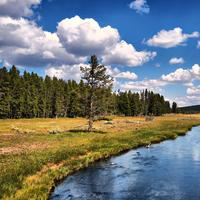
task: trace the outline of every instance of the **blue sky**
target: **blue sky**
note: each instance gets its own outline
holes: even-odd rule
[[[37,72],[41,76],[47,75],[65,79],[71,79],[80,80],[80,75],[79,66],[87,64],[88,56],[95,53],[107,68],[109,73],[115,78],[114,88],[124,90],[140,91],[146,88],[162,93],[165,97],[171,101],[176,101],[179,106],[186,105],[200,104],[200,33],[200,0],[133,0],[117,0],[113,1],[109,0],[44,0],[4,0],[0,5],[0,54],[1,66],[9,67],[14,64],[23,72],[24,70]]]

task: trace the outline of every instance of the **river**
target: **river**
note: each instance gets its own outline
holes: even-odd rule
[[[200,198],[200,126],[193,128],[186,136],[180,137],[175,140],[170,140],[162,142],[163,143],[153,145],[149,148],[140,148],[135,150],[131,150],[124,154],[111,158],[107,160],[98,162],[68,177],[56,187],[54,192],[50,196],[50,200],[199,200]]]

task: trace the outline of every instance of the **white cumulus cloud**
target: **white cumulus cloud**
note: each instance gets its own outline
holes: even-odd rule
[[[179,68],[175,71],[166,75],[162,75],[161,79],[164,81],[169,82],[175,82],[186,83],[190,83],[194,81],[195,80],[200,80],[200,65],[196,64],[194,65],[193,65],[191,69],[187,69]]]
[[[148,79],[150,80],[134,81],[129,81],[125,83],[120,86],[122,90],[132,90],[138,92],[139,92],[146,89],[151,90],[157,92],[158,92],[162,91],[162,87],[166,86],[167,84],[167,83],[163,81],[158,79],[159,80],[155,79]]]
[[[198,38],[199,36],[199,32],[194,32],[190,34],[185,34],[181,28],[178,27],[168,31],[166,30],[162,30],[155,35],[153,37],[146,41],[146,44],[150,46],[160,47],[164,48],[168,48],[175,47],[180,45],[184,45],[186,41],[190,38]]]
[[[200,41],[198,41],[197,46],[197,48],[200,48]]]
[[[68,51],[74,54],[87,56],[93,54],[98,54],[96,55],[102,54],[109,48],[113,47],[118,42],[120,38],[119,34],[117,30],[109,26],[104,27],[100,27],[98,23],[94,19],[90,18],[82,19],[78,16],[76,16],[72,18],[67,18],[58,23],[57,32],[59,38],[61,42],[66,49]]]
[[[60,42],[58,37],[56,33],[53,33],[45,31],[40,27],[39,27],[33,22],[23,18],[15,19],[8,17],[0,17],[0,58],[6,62],[12,64],[23,66],[45,66],[51,64],[55,64],[59,65],[64,64],[73,64],[83,62],[85,59],[82,57],[78,57],[74,55],[69,53],[65,50]]]
[[[110,50],[108,53],[102,56],[103,60],[104,63],[109,65],[110,64],[122,65],[131,67],[143,65],[145,63],[149,61],[155,57],[157,55],[156,52],[138,51],[136,50],[132,44],[129,44],[124,41],[120,41],[122,42],[117,43],[115,47],[111,49]]]
[[[187,94],[186,96],[178,97],[175,98],[175,101],[177,101],[179,106],[181,107],[182,106],[198,105],[199,105],[200,99],[200,86],[195,87],[197,88],[193,87],[194,88],[188,88],[186,92]]]
[[[187,94],[190,95],[195,96],[197,96],[195,95],[200,96],[200,85],[196,87],[195,86],[189,87],[187,90]]]
[[[10,17],[0,17],[0,57],[4,62],[21,66],[52,66],[71,65],[83,63],[87,62],[87,57],[93,54],[97,54],[98,58],[106,65],[111,65],[115,64],[123,66],[139,66],[151,60],[156,56],[156,52],[137,51],[133,45],[120,40],[120,36],[117,30],[109,26],[104,27],[100,27],[96,21],[92,19],[82,19],[77,16],[72,18],[63,20],[58,24],[57,31],[52,33],[44,30],[33,21],[22,18],[15,19]]]
[[[133,9],[138,13],[142,14],[143,13],[148,14],[150,12],[150,8],[149,5],[148,5],[146,0],[134,0],[136,1],[133,1],[129,4],[129,8],[132,9]]]
[[[0,16],[8,16],[16,18],[20,17],[25,16],[25,17],[30,16],[33,14],[32,7],[35,6],[39,5],[41,2],[41,0],[1,0],[0,3]]]
[[[45,70],[45,74],[51,77],[55,77],[54,76],[60,79],[67,80],[73,80],[80,81],[81,77],[80,67],[83,66],[81,67],[89,66],[86,64],[76,64],[74,65],[69,65],[53,66],[48,66]]]
[[[125,79],[135,80],[139,77],[133,72],[128,71],[124,72],[121,72],[114,77],[118,78]]]
[[[170,64],[172,65],[179,64],[183,64],[185,62],[183,58],[182,57],[178,58],[174,57],[175,58],[171,58],[169,61]]]
[[[68,52],[72,53],[79,56],[87,56],[92,54],[96,54],[101,57],[104,64],[109,65],[113,64],[127,66],[139,66],[147,62],[152,59],[156,56],[156,52],[137,51],[132,44],[129,44],[122,40],[120,40],[120,36],[118,30],[113,28],[109,26],[104,27],[100,27],[98,23],[93,19],[90,18],[82,19],[78,16],[73,17],[69,19],[69,18],[63,20],[58,24],[57,31],[58,36],[62,44]]]

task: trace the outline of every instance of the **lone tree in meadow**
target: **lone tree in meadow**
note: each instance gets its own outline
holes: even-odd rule
[[[174,102],[172,104],[172,113],[176,113],[177,111],[177,104],[178,103]]]
[[[93,125],[94,119],[96,115],[96,108],[97,110],[99,100],[102,98],[102,95],[99,95],[99,91],[103,90],[104,89],[108,89],[112,87],[112,84],[113,80],[111,76],[106,73],[106,68],[105,66],[98,63],[98,60],[96,56],[94,55],[92,56],[91,57],[89,63],[90,65],[86,67],[82,67],[80,68],[83,75],[82,78],[88,88],[88,102],[86,106],[87,114],[89,120],[88,123],[88,131],[91,132],[93,128]]]

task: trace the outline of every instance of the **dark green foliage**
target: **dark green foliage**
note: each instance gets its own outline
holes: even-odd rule
[[[56,77],[52,78],[47,76],[44,78],[39,77],[36,73],[29,73],[25,71],[22,76],[14,65],[9,71],[4,67],[0,69],[0,119],[11,118],[34,118],[39,117],[43,118],[66,117],[83,117],[88,116],[88,108],[89,98],[91,95],[90,87],[82,80],[78,83],[72,80],[65,81],[57,79]],[[171,109],[168,101],[165,101],[163,96],[146,90],[140,93],[134,93],[130,91],[126,92],[112,92],[112,87],[105,87],[101,85],[97,85],[95,88],[93,98],[93,104],[95,116],[101,117],[114,114],[130,116],[145,115],[160,115],[171,112],[171,110],[176,113],[176,108]],[[100,69],[104,72],[105,68],[101,65],[99,65]],[[100,80],[103,77],[99,76]]]
[[[9,116],[12,118],[19,118],[23,116],[21,116],[22,106],[22,101],[23,103],[22,95],[21,95],[23,91],[22,89],[23,85],[22,79],[19,74],[19,71],[15,68],[17,67],[13,66],[9,73],[9,80],[10,80],[9,84],[9,88],[11,97],[10,102],[10,111]]]
[[[159,94],[156,94],[151,91],[146,90],[141,93],[142,94],[136,93],[132,93],[131,91],[125,92],[119,92],[115,95],[117,108],[117,114],[122,115],[128,116],[145,115],[152,115],[157,116],[171,112],[170,103],[167,101],[165,101],[163,96]]]
[[[83,75],[82,79],[85,81],[85,84],[88,89],[88,95],[86,105],[86,114],[89,119],[88,130],[88,131],[92,131],[93,124],[95,116],[105,114],[108,110],[108,106],[109,98],[111,95],[111,90],[112,82],[113,80],[111,76],[106,73],[106,68],[105,66],[98,63],[98,59],[94,54],[90,59],[89,63],[90,63],[89,67],[81,67],[80,69]]]
[[[172,105],[172,112],[175,113],[177,112],[177,106],[176,102],[173,102]]]
[[[180,113],[191,114],[200,113],[200,105],[197,105],[193,106],[181,107],[177,108],[177,112]]]
[[[125,116],[129,116],[131,115],[130,102],[130,98],[129,100],[130,95],[129,93],[129,96],[127,92],[120,92],[118,96],[117,94],[117,112],[120,114],[127,115]]]
[[[8,118],[10,113],[10,107],[11,101],[10,94],[10,90],[9,86],[10,82],[10,77],[5,67],[1,69],[0,70],[0,118]]]

